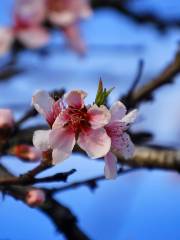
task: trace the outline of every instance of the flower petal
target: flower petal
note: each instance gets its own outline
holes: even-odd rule
[[[85,43],[81,37],[80,30],[78,26],[77,27],[77,23],[72,23],[74,24],[71,24],[67,26],[63,27],[63,30],[68,42],[69,46],[74,50],[80,54],[82,54],[82,55],[86,52],[86,48]]]
[[[67,128],[61,128],[57,129],[53,129],[50,134],[50,145],[53,149],[52,158],[53,156],[53,164],[56,164],[63,161],[64,160],[69,157],[69,156],[72,152],[73,148],[75,144],[75,134]]]
[[[52,126],[52,129],[56,129],[61,128],[68,122],[69,118],[69,116],[65,113],[67,112],[61,112],[56,118]]]
[[[87,112],[89,117],[89,121],[91,125],[91,126],[93,129],[97,129],[102,127],[108,124],[111,118],[111,115],[108,109],[104,106],[103,105],[99,107],[97,105],[93,105],[93,106],[89,108],[88,112]]]
[[[49,143],[49,135],[51,131],[52,130],[38,130],[34,132],[33,138],[32,142],[33,140],[33,144],[34,146],[42,151],[45,151],[49,149],[50,148]]]
[[[39,91],[35,93],[32,98],[32,103],[37,111],[41,114],[47,119],[49,118],[50,113],[51,113],[54,102],[54,101],[51,97],[48,92],[44,91]]]
[[[1,27],[0,30],[0,56],[2,56],[10,51],[11,46],[14,40],[14,36],[12,31],[11,30],[11,29],[3,27]]]
[[[115,179],[117,176],[117,157],[111,152],[110,152],[105,156],[104,160],[105,158],[105,165],[104,169],[105,177],[108,179]]]
[[[120,138],[116,140],[116,144],[113,144],[113,148],[119,152],[125,159],[128,159],[132,157],[134,153],[135,149],[134,145],[131,140],[128,134],[127,133],[123,133],[122,137],[120,137]]]
[[[69,106],[77,108],[80,108],[84,106],[84,99],[87,95],[87,93],[81,90],[74,90],[72,91],[71,91],[67,93],[64,95],[64,99],[65,101],[68,105]]]
[[[134,122],[137,117],[138,112],[135,108],[135,110],[133,110],[123,117],[121,121],[127,124],[128,125]]]
[[[58,25],[59,26],[63,26],[63,27],[73,23],[76,19],[76,17],[73,13],[69,11],[65,11],[61,12],[51,11],[50,13],[49,11],[49,16],[48,16],[50,21],[54,24]]]
[[[125,115],[127,110],[126,109],[125,105],[121,102],[119,101],[118,101],[114,103],[110,109],[111,113],[111,122],[113,121],[122,119]]]
[[[14,8],[15,14],[15,19],[17,22],[18,23],[24,23],[30,25],[35,25],[39,24],[43,22],[46,16],[46,0],[16,0],[15,3],[15,10]]]
[[[11,128],[12,126],[13,128],[14,123],[14,119],[12,111],[9,109],[0,109],[0,128],[6,126]]]
[[[88,155],[90,157],[94,159],[99,158],[104,156],[109,152],[111,144],[111,140],[109,136],[107,134],[104,128],[101,128],[97,129],[89,129],[80,133],[79,136],[77,143]]]
[[[21,30],[17,31],[17,37],[27,48],[36,49],[34,48],[39,48],[44,46],[48,43],[49,39],[49,35],[47,31],[42,27],[32,27],[32,28],[24,30]]]

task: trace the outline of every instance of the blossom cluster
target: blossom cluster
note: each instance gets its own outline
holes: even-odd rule
[[[0,56],[5,54],[5,53],[9,52],[16,39],[24,46],[31,49],[39,48],[44,46],[49,42],[50,35],[44,23],[48,22],[64,32],[69,44],[72,48],[80,53],[84,53],[85,49],[85,45],[80,35],[78,25],[78,20],[86,18],[91,14],[91,9],[89,5],[88,0],[44,0],[15,0],[15,4],[13,14],[13,27],[0,27]]]
[[[127,131],[131,123],[133,123],[137,115],[137,110],[133,110],[127,114],[126,106],[120,101],[115,102],[109,110],[104,104],[99,106],[95,103],[91,105],[85,105],[84,100],[87,95],[87,93],[81,90],[74,90],[67,93],[60,99],[56,101],[45,91],[39,91],[34,94],[32,98],[32,103],[37,111],[44,116],[50,127],[49,130],[36,130],[33,137],[33,145],[42,151],[47,151],[52,150],[52,163],[56,164],[61,162],[69,157],[76,143],[82,150],[84,150],[90,158],[95,159],[104,157],[105,161],[105,175],[107,179],[115,178],[117,174],[117,158],[115,154],[117,151],[126,158],[132,157],[134,150],[134,146]]]

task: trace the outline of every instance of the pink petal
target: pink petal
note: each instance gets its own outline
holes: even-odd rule
[[[69,118],[69,117],[66,113],[65,111],[62,111],[56,118],[52,126],[52,129],[56,129],[61,128],[68,122]]]
[[[53,158],[53,164],[56,164],[61,162],[67,158],[69,157],[72,152],[73,148],[75,144],[75,134],[67,128],[60,128],[58,129],[53,129],[50,134],[50,139],[49,137],[51,147],[53,150],[52,156]]]
[[[100,128],[108,124],[111,118],[111,115],[108,109],[104,106],[102,106],[98,107],[97,105],[93,105],[93,106],[89,108],[88,112],[87,112],[89,117],[89,121],[91,125],[91,128],[96,129]]]
[[[39,91],[35,93],[32,98],[32,103],[37,111],[41,114],[47,119],[49,118],[49,116],[51,113],[54,102],[54,101],[51,97],[48,92],[44,91]]]
[[[34,28],[30,28],[23,30],[19,30],[17,33],[17,38],[28,48],[32,49],[39,48],[44,46],[48,43],[49,39],[49,35],[47,31],[42,27],[32,27]]]
[[[0,128],[6,126],[11,128],[12,126],[13,128],[14,123],[14,119],[12,111],[9,109],[0,109]]]
[[[136,120],[138,112],[135,108],[135,110],[133,110],[123,117],[121,121],[127,124],[128,125],[132,123]]]
[[[99,158],[104,156],[109,152],[111,144],[111,140],[107,134],[104,128],[100,128],[98,129],[89,129],[80,133],[79,136],[77,143],[89,156],[90,157],[94,159]]]
[[[114,103],[110,109],[111,113],[111,122],[113,121],[122,119],[125,115],[127,110],[126,109],[125,105],[123,103],[119,101],[115,102],[117,103]]]
[[[105,177],[108,179],[115,179],[117,176],[117,157],[111,152],[110,152],[105,156],[104,160],[105,158],[105,169],[104,167]]]
[[[92,10],[88,0],[80,0],[81,7],[79,7],[80,15],[81,18],[86,18],[92,15]]]
[[[58,1],[54,0],[50,0],[48,1],[49,19],[55,24],[57,24],[61,26],[66,26],[73,23],[81,18],[87,18],[91,13],[92,12],[90,6],[89,1],[85,0],[75,0],[77,1],[71,0],[64,0]]]
[[[76,23],[72,24],[71,24],[63,28],[64,33],[71,48],[80,54],[84,54],[86,52],[86,48],[85,43],[81,37],[80,31],[79,28]]]
[[[2,56],[10,51],[11,46],[14,40],[14,35],[11,29],[3,27],[1,27],[0,30],[0,56]]]
[[[108,135],[112,138],[117,138],[121,137],[124,131],[128,129],[127,125],[126,124],[126,123],[119,121],[114,121],[112,122],[111,122],[107,125],[105,127],[106,130]]]
[[[132,157],[134,153],[135,149],[134,145],[131,140],[128,134],[127,133],[123,133],[123,134],[120,138],[116,140],[116,144],[114,143],[113,142],[114,140],[112,139],[112,147],[119,152],[120,152],[125,159],[128,159]]]
[[[33,140],[33,144],[34,146],[42,151],[45,151],[49,149],[50,148],[49,143],[49,135],[51,131],[52,130],[38,130],[34,132],[33,138],[32,142]]]
[[[64,95],[64,99],[65,101],[68,105],[69,106],[77,108],[80,108],[84,106],[84,99],[87,95],[87,93],[81,90],[73,90],[75,91],[71,91],[67,93]]]
[[[28,24],[32,25],[36,25],[41,23],[44,21],[46,14],[46,0],[16,0],[15,3],[15,19],[19,22]]]
[[[53,11],[49,12],[49,16],[48,14],[49,19],[52,23],[62,27],[67,26],[70,24],[72,24],[76,19],[75,15],[71,12],[70,11],[66,11],[60,12]]]

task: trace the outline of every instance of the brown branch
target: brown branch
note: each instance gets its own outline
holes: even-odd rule
[[[46,191],[47,191],[51,194],[53,194],[58,192],[67,191],[65,190],[75,189],[82,186],[86,186],[90,188],[92,190],[94,190],[97,186],[97,182],[104,180],[106,180],[105,176],[103,175],[95,177],[80,181],[74,182],[62,187],[57,188],[53,188],[49,190],[46,189]],[[118,175],[122,175],[133,172],[134,171],[138,169],[136,168],[130,168],[126,169],[120,168],[118,172]]]
[[[141,103],[145,101],[148,101],[153,99],[153,95],[154,91],[167,84],[173,83],[174,79],[180,72],[180,50],[178,50],[178,51],[175,56],[175,57],[171,63],[156,77],[144,85],[140,87],[131,94],[131,97],[127,103],[128,104],[128,108],[133,108],[137,106]]]
[[[19,177],[13,177],[5,179],[0,180],[0,186],[20,185],[23,186],[27,185],[31,185],[39,183],[47,183],[58,181],[58,182],[61,181],[65,182],[69,176],[73,174],[76,170],[74,169],[71,170],[66,172],[60,173],[58,173],[54,175],[46,177],[38,178],[36,178],[29,176],[26,174]]]
[[[47,195],[45,202],[40,206],[36,208],[44,214],[49,217],[52,222],[56,227],[56,229],[66,237],[66,239],[71,240],[87,240],[90,238],[78,227],[76,218],[70,210],[59,202],[58,202],[51,196]],[[26,203],[25,199],[26,197],[27,192],[31,189],[31,187],[9,186],[8,188],[0,187],[0,190],[4,192],[4,194],[7,194],[13,197]],[[0,179],[3,179],[13,177],[13,175],[5,168],[1,165],[0,166]]]
[[[118,0],[91,0],[92,7],[95,9],[104,8],[111,8],[115,10],[121,14],[127,17],[134,22],[138,24],[150,24],[157,28],[159,31],[163,32],[171,28],[179,28],[180,26],[180,19],[165,19],[151,12],[140,12],[142,13],[137,12],[132,9],[131,10],[130,4],[126,4],[127,2],[128,1]]]
[[[117,152],[115,152],[118,158],[119,163],[132,167],[138,168],[141,167],[149,169],[155,169],[175,171],[180,172],[180,150],[161,149],[157,149],[150,147],[136,147],[135,153],[132,159],[126,160]]]

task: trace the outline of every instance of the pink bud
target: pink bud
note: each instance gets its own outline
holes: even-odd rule
[[[0,128],[5,128],[3,127],[12,128],[14,125],[14,120],[13,115],[11,110],[7,109],[0,109]]]
[[[12,154],[24,160],[32,161],[32,162],[40,160],[42,157],[42,152],[36,148],[25,144],[15,145],[10,151],[11,153]]]
[[[39,189],[33,189],[29,190],[26,196],[26,203],[31,206],[34,207],[38,206],[44,203],[46,196],[45,198],[45,194],[44,191],[43,191]]]

